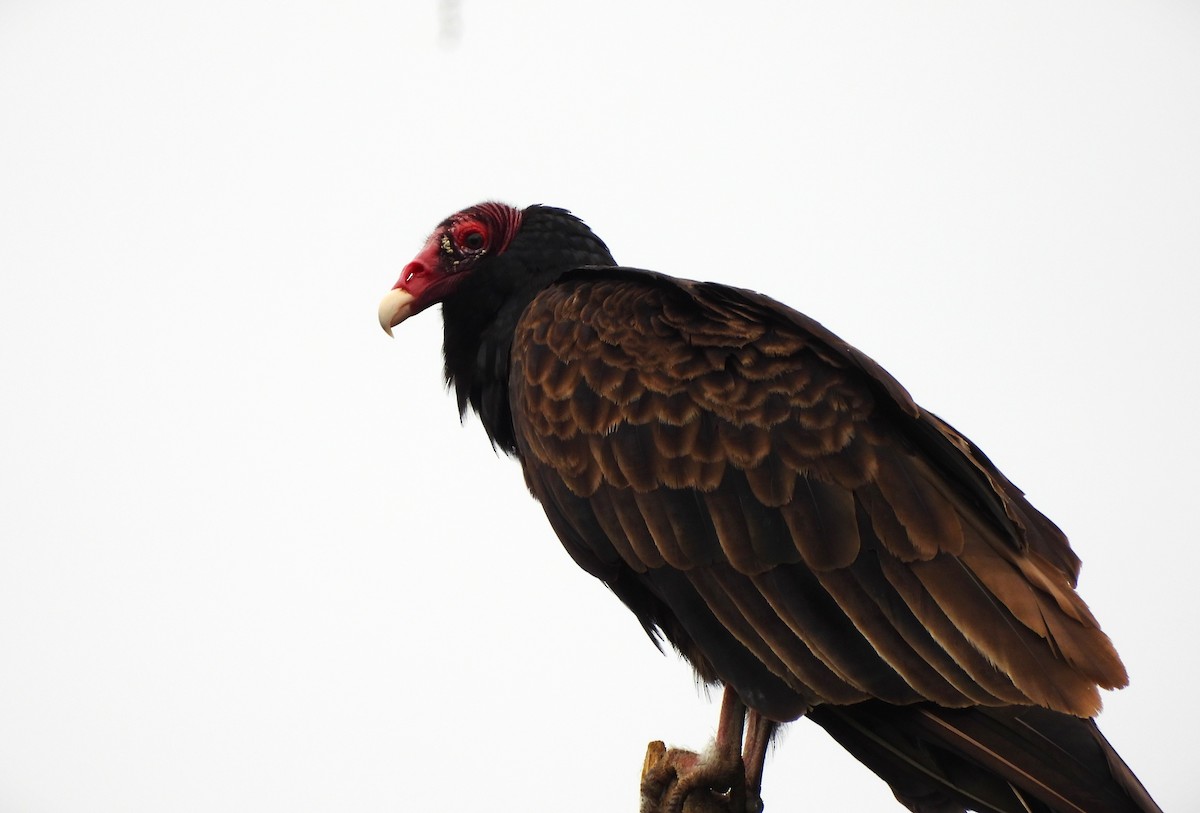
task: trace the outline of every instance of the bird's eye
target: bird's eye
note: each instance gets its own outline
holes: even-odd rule
[[[476,251],[483,248],[485,241],[483,233],[478,230],[470,230],[461,235],[460,240],[463,247],[472,251]]]
[[[466,220],[455,225],[451,230],[451,234],[455,247],[460,251],[474,253],[482,252],[488,245],[488,234],[486,226],[475,220]]]

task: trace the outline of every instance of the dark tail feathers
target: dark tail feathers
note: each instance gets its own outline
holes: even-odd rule
[[[808,714],[844,747],[888,783],[901,803],[916,813],[961,813],[968,810],[984,813],[1163,813],[1139,781],[1103,736],[1094,721],[1034,707],[948,709],[930,705],[894,706],[875,701],[846,706],[819,706]]]

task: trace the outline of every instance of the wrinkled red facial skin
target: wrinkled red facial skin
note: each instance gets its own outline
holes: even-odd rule
[[[484,256],[503,252],[520,226],[521,212],[504,204],[484,203],[462,211],[450,217],[439,226],[416,257],[405,266],[393,289],[403,289],[414,297],[409,317],[447,298],[469,274],[471,267]],[[464,240],[474,232],[482,234],[484,241],[481,248],[474,249],[462,244]]]
[[[405,290],[414,297],[409,316],[414,315],[445,298],[452,293],[462,279],[460,275],[449,273],[442,267],[444,252],[442,248],[443,232],[439,229],[427,242],[425,246],[411,262],[406,265],[393,288]]]

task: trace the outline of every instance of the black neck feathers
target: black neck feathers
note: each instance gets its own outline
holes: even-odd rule
[[[507,387],[513,337],[518,320],[536,295],[568,271],[583,266],[612,266],[617,265],[607,247],[583,222],[565,210],[537,205],[524,209],[520,228],[504,252],[481,260],[451,297],[443,302],[445,377],[455,390],[461,415],[469,408],[476,410],[494,446],[514,455],[516,447]]]

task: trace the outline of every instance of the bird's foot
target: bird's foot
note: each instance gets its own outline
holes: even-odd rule
[[[763,809],[757,792],[748,793],[745,768],[740,755],[724,755],[716,747],[703,755],[680,749],[667,749],[661,741],[649,743],[642,772],[640,813],[757,813]]]

